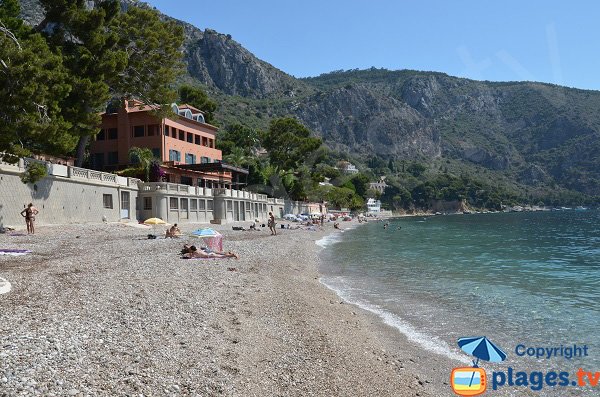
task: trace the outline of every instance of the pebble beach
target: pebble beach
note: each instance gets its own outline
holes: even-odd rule
[[[452,366],[413,347],[402,335],[356,307],[346,303],[319,282],[319,247],[314,242],[335,230],[327,223],[322,231],[278,230],[278,236],[271,236],[268,231],[233,231],[230,225],[214,226],[224,234],[224,250],[236,252],[241,259],[181,260],[179,252],[184,243],[201,245],[201,241],[188,237],[163,239],[164,226],[151,229],[117,223],[36,227],[36,235],[0,234],[0,248],[29,249],[32,253],[20,257],[0,256],[0,276],[10,281],[13,290],[0,296],[0,396],[401,396],[451,396],[448,386],[440,392]],[[182,225],[183,234],[206,225]],[[158,233],[159,239],[148,240],[147,233]]]

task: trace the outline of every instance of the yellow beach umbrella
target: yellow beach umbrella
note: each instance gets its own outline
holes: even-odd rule
[[[150,218],[146,220],[143,223],[147,225],[165,225],[168,223],[159,218]]]
[[[150,218],[142,222],[146,225],[150,225],[152,227],[153,233],[155,233],[154,231],[156,226],[159,225],[167,225],[168,223],[159,218]]]

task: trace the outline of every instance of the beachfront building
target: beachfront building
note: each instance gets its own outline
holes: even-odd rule
[[[222,163],[222,152],[216,148],[216,127],[205,122],[203,111],[188,105],[171,104],[171,113],[166,117],[159,118],[154,113],[158,107],[145,105],[140,101],[126,100],[120,108],[103,114],[101,128],[90,148],[91,164],[93,169],[104,171],[114,171],[125,168],[131,164],[129,151],[132,147],[149,148],[162,163],[161,167],[165,174],[162,181],[206,188],[229,188],[241,186],[248,171]]]
[[[377,215],[382,212],[381,211],[381,202],[380,200],[376,200],[373,198],[369,198],[367,202],[367,214],[370,215]]]

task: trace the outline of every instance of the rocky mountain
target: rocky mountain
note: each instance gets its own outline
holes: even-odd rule
[[[203,86],[220,104],[217,117],[222,126],[233,121],[264,129],[273,117],[292,115],[296,117],[323,139],[328,146],[359,158],[379,157],[383,159],[416,159],[425,163],[441,162],[476,173],[491,172],[487,178],[506,178],[523,186],[572,189],[589,194],[600,195],[600,92],[574,89],[547,84],[527,82],[498,83],[476,81],[449,76],[443,73],[402,70],[392,71],[379,69],[338,71],[307,79],[297,79],[257,58],[228,35],[209,30],[203,31],[182,21],[186,36],[184,52],[187,69],[186,81]],[[21,0],[24,15],[34,19],[40,15],[36,0]],[[121,0],[124,7],[133,3],[148,6],[134,0]]]
[[[259,98],[293,95],[294,90],[303,84],[289,75],[258,59],[229,36],[208,29],[202,32],[197,30],[187,36],[185,54],[188,72],[190,76],[211,88],[219,90],[228,95]]]
[[[194,63],[188,61],[190,78],[208,87],[217,95],[222,94],[219,118],[224,123],[236,121],[264,128],[272,117],[294,115],[324,140],[329,147],[365,158],[376,156],[386,159],[416,159],[426,163],[448,160],[464,164],[475,174],[481,168],[492,171],[491,178],[501,175],[521,185],[550,189],[560,187],[594,195],[600,194],[600,128],[600,92],[574,89],[547,84],[528,82],[497,83],[476,81],[449,76],[444,73],[372,69],[329,73],[313,78],[296,80],[258,60],[231,39],[211,31],[199,45],[206,50],[194,52]],[[194,65],[200,58],[204,73],[198,73]],[[220,76],[225,73],[227,77],[218,79],[209,76]],[[231,93],[243,98],[232,99]]]

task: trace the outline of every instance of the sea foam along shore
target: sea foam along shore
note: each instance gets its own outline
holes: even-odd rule
[[[20,257],[0,257],[0,275],[12,281],[12,292],[0,296],[0,390],[7,395],[85,395],[104,396],[127,395],[342,396],[435,396],[448,394],[447,385],[442,394],[435,390],[447,376],[449,366],[413,347],[396,332],[354,306],[346,304],[318,281],[319,248],[314,243],[334,230],[328,225],[325,231],[281,230],[276,237],[266,232],[234,232],[222,225],[226,248],[240,254],[240,260],[181,260],[177,254],[183,243],[200,243],[190,238],[149,240],[144,237],[148,231],[117,224],[94,224],[40,227],[35,236],[0,235],[0,247],[30,249],[33,253]],[[183,231],[188,232],[199,225],[183,225]],[[424,366],[435,371],[422,373],[421,362]]]
[[[357,297],[351,292],[355,288],[346,286],[343,276],[325,277],[321,276],[320,280],[323,285],[332,290],[342,299],[367,311],[377,316],[381,321],[389,326],[394,328],[406,336],[409,341],[432,353],[445,356],[448,358],[466,365],[470,365],[470,361],[466,355],[456,353],[456,349],[453,350],[447,343],[434,336],[419,330],[396,315],[362,298]],[[317,245],[323,248],[327,248],[342,241],[343,233],[356,228],[359,224],[354,223],[348,227],[341,230],[341,233],[331,233],[316,241]],[[364,247],[365,251],[373,250],[372,260],[377,261],[376,251],[376,247]]]

